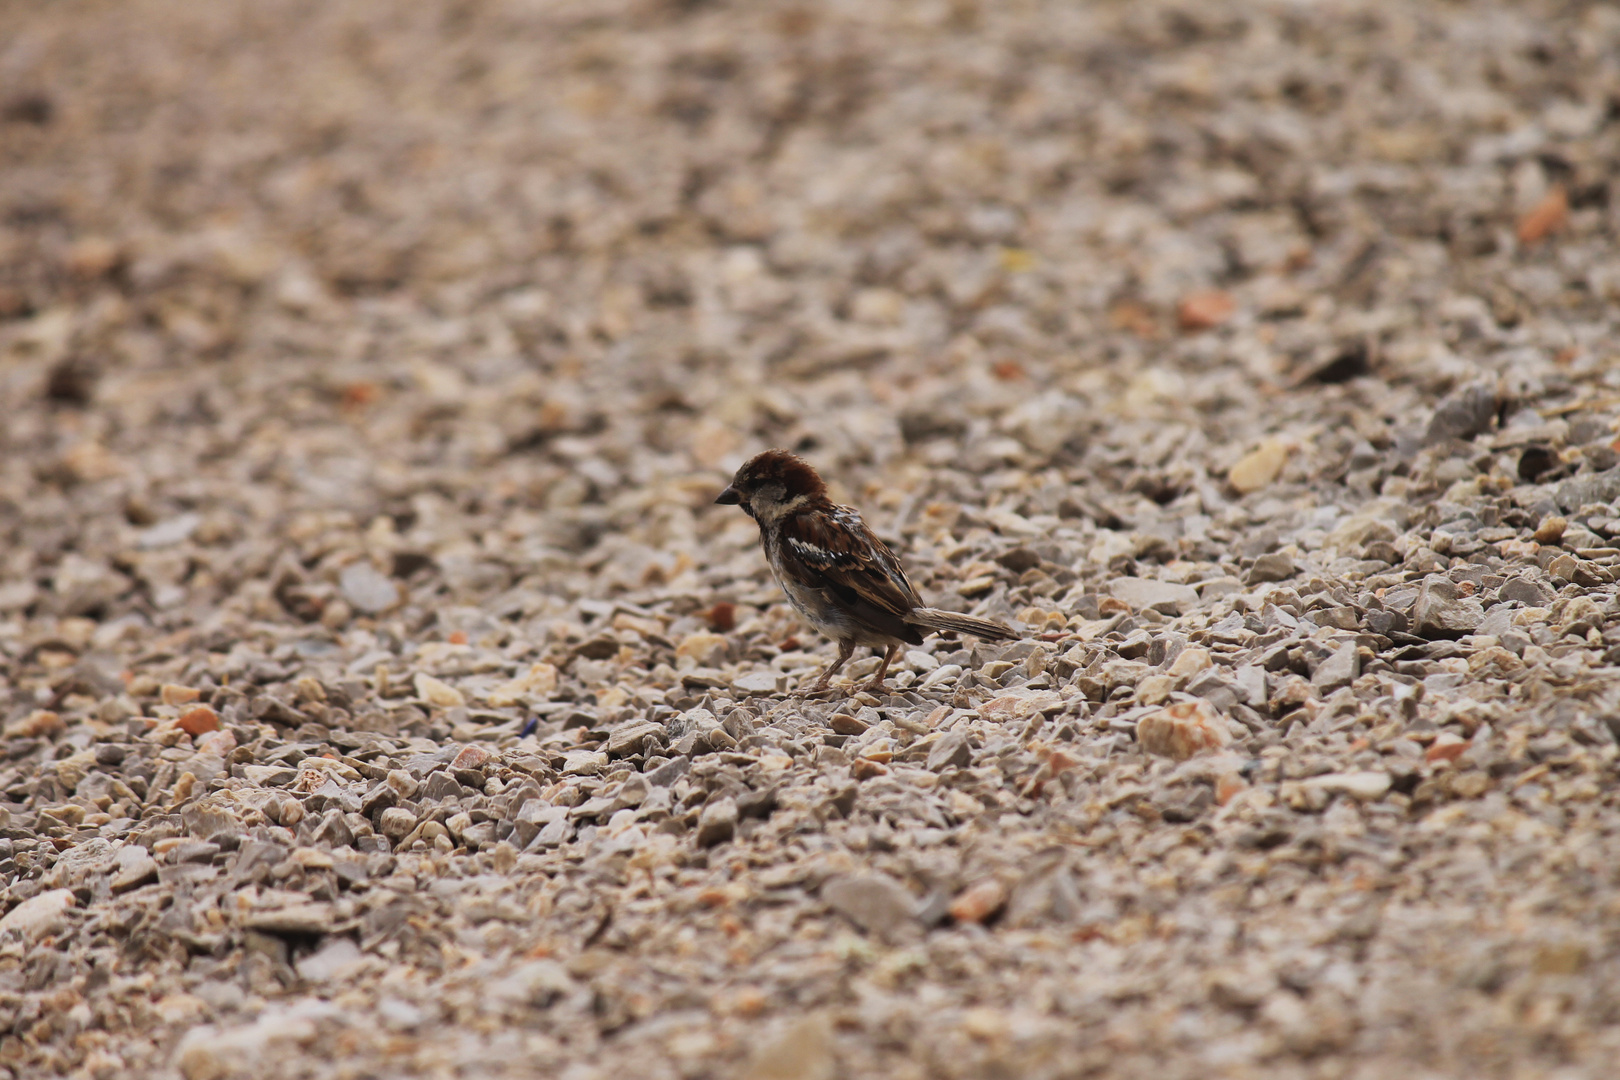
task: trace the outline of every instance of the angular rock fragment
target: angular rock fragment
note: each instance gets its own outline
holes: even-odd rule
[[[381,812],[377,820],[378,828],[383,835],[396,842],[402,839],[415,829],[417,824],[416,815],[402,807],[389,807]]]
[[[822,885],[820,896],[825,903],[860,929],[891,943],[908,936],[917,929],[914,898],[898,881],[885,874],[858,874],[833,878]]]
[[[649,737],[657,739],[663,735],[663,726],[648,721],[632,720],[615,727],[609,737],[604,750],[609,758],[617,758],[640,752]]]
[[[54,932],[66,922],[65,913],[76,904],[75,894],[69,889],[55,889],[40,893],[22,902],[0,918],[0,938],[9,932],[19,935],[26,941],[33,942]]]
[[[276,934],[320,935],[332,929],[334,922],[332,904],[312,901],[291,904],[282,907],[252,912],[242,918],[241,925],[246,928]]]
[[[109,883],[113,893],[123,893],[155,882],[158,878],[158,865],[146,848],[136,845],[127,845],[119,851],[112,877]]]
[[[1150,608],[1169,614],[1180,614],[1195,607],[1199,601],[1196,588],[1182,584],[1138,578],[1116,578],[1108,583],[1110,595],[1126,603],[1135,611]]]
[[[1458,388],[1441,401],[1430,418],[1423,437],[1423,444],[1427,446],[1453,439],[1467,440],[1489,430],[1494,423],[1502,403],[1495,380],[1480,380]]]
[[[700,847],[710,847],[731,840],[735,834],[739,818],[738,804],[732,798],[710,799],[705,805],[699,818],[695,840]]]
[[[340,585],[344,598],[356,611],[369,615],[377,615],[395,607],[400,601],[399,589],[390,579],[378,572],[369,562],[361,561],[352,564],[344,569],[340,576]]]
[[[1340,646],[1317,666],[1311,677],[1312,685],[1324,693],[1346,686],[1355,680],[1360,674],[1361,657],[1355,642],[1346,642]]]
[[[1202,751],[1222,749],[1231,743],[1231,735],[1222,718],[1211,705],[1203,701],[1178,703],[1148,714],[1139,720],[1136,728],[1137,740],[1145,752],[1185,760]]]
[[[1412,632],[1418,636],[1430,639],[1459,638],[1476,631],[1484,616],[1484,611],[1479,599],[1460,595],[1456,585],[1446,578],[1431,574],[1423,580],[1411,612]]]
[[[925,765],[931,772],[939,772],[948,767],[966,768],[972,761],[972,751],[966,736],[958,731],[947,734],[934,743],[929,749]]]
[[[1286,554],[1279,551],[1258,556],[1246,575],[1246,583],[1253,585],[1268,582],[1284,581],[1294,577],[1298,570],[1294,560]]]
[[[1567,513],[1573,513],[1588,505],[1597,504],[1611,504],[1620,498],[1620,466],[1605,471],[1575,477],[1560,484],[1555,491],[1553,497],[1558,506]]]

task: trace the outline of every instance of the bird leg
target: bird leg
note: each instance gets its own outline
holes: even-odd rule
[[[825,669],[808,693],[815,694],[825,690],[831,677],[838,672],[853,655],[855,647],[853,641],[839,643],[839,654],[836,660]]]
[[[867,692],[875,692],[883,687],[887,669],[902,646],[897,642],[890,645],[884,654],[879,668],[874,676],[862,689]]]

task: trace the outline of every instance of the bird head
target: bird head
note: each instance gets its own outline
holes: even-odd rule
[[[738,505],[755,520],[770,520],[796,509],[806,502],[825,495],[826,486],[814,469],[807,462],[785,450],[774,449],[762,452],[743,464],[730,483],[715,500],[719,504]]]

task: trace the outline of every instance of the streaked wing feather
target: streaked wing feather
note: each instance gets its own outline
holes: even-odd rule
[[[784,524],[784,539],[789,548],[823,577],[828,585],[857,597],[881,611],[900,618],[921,603],[895,556],[870,530],[855,509],[840,506],[834,508],[831,524],[822,516],[808,513],[796,515]]]

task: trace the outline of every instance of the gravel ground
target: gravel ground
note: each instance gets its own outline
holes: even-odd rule
[[[1620,11],[1600,3],[620,3],[58,3],[4,5],[0,83],[0,1075],[100,1077],[1018,1077],[1599,1077],[1620,1055],[1620,361]],[[772,444],[804,452],[896,547],[930,601],[1027,627],[1011,648],[936,638],[906,655],[885,696],[792,697],[835,650],[801,625],[766,573],[749,520],[710,501],[743,457]]]

